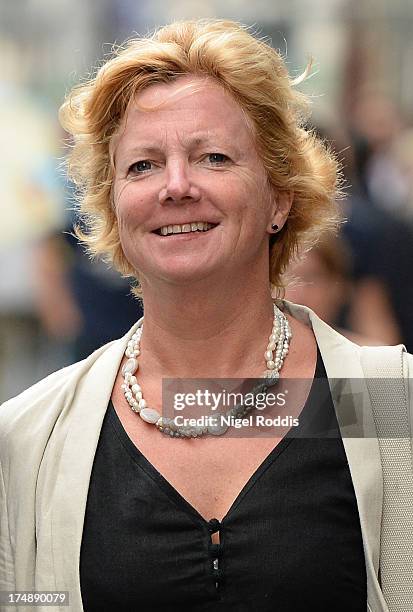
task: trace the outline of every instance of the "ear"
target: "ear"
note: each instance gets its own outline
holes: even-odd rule
[[[276,191],[274,194],[272,212],[272,216],[270,224],[269,232],[272,234],[276,233],[281,230],[287,220],[292,204],[294,200],[294,191]],[[277,226],[276,230],[271,226]]]

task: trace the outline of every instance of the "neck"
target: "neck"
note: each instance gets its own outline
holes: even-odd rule
[[[142,348],[142,372],[156,372],[157,376],[180,377],[218,377],[259,376],[265,369],[264,353],[271,330],[273,317],[272,300],[268,282],[252,283],[254,287],[244,277],[214,285],[205,281],[196,286],[144,286],[145,321],[141,344]]]

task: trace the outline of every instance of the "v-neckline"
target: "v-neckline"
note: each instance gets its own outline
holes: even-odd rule
[[[109,420],[125,450],[132,459],[164,492],[178,507],[185,510],[192,518],[206,526],[214,518],[206,519],[167,479],[149,460],[135,443],[131,440],[120,419],[111,400],[108,407]],[[230,517],[246,495],[254,486],[273,462],[286,450],[294,439],[292,428],[267,455],[253,472],[239,492],[220,522],[221,524]],[[311,407],[315,386],[315,379],[326,376],[324,365],[317,346],[317,361],[313,380],[306,400],[300,415],[300,428],[304,425],[303,416],[307,421]]]
[[[184,497],[150,461],[129,436],[122,423],[111,400],[108,406],[109,419],[124,448],[135,463],[158,485],[177,507],[183,509],[197,522],[207,527],[209,522],[215,518],[207,519]],[[239,492],[220,522],[222,524],[229,518],[247,494],[254,486],[273,462],[286,450],[294,439],[291,429],[268,454],[253,472]],[[314,376],[306,401],[300,415],[300,429],[302,417],[308,417],[316,379],[327,377],[320,352],[317,346],[317,358]]]
[[[175,505],[182,509],[199,523],[207,527],[210,522],[217,519],[213,517],[206,519],[167,479],[149,460],[134,442],[131,440],[117,414],[111,400],[108,407],[108,414],[111,425],[114,427],[119,439],[127,453],[132,459],[167,495]],[[261,477],[269,467],[290,444],[295,439],[287,434],[269,453],[251,475],[245,484],[241,489],[221,520],[219,521],[222,525],[235,510],[245,496]],[[308,399],[301,413],[302,414],[307,407]]]

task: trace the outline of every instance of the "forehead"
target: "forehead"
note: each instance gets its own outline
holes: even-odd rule
[[[127,147],[131,140],[145,141],[149,139],[167,137],[174,133],[183,140],[198,135],[210,138],[219,137],[230,142],[235,140],[241,145],[254,144],[255,140],[252,124],[237,101],[216,82],[210,78],[183,76],[173,82],[154,84],[139,93],[130,103],[117,135],[116,147]]]

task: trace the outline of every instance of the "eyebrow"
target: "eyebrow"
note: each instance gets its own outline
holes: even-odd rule
[[[155,154],[155,153],[159,152],[159,148],[158,147],[150,146],[135,146],[127,150],[126,153],[128,155],[133,155],[138,153],[144,155],[148,154],[149,155]]]
[[[155,154],[160,152],[160,148],[155,146],[143,143],[142,145],[137,145],[127,149],[126,154],[129,155],[137,154],[138,153],[144,155],[150,155]],[[199,146],[213,142],[211,136],[205,135],[197,135],[190,138],[187,144],[189,146]]]

